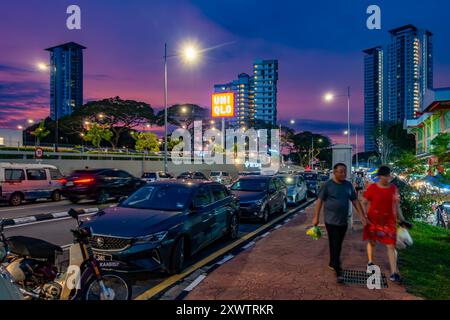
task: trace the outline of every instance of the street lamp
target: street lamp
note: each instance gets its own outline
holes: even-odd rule
[[[291,125],[295,124],[295,120],[293,119],[291,119],[290,122]]]
[[[177,53],[169,55],[167,53],[167,43],[165,43],[164,48],[164,109],[164,124],[165,128],[164,133],[164,172],[166,173],[168,172],[167,161],[167,152],[168,118],[167,102],[168,90],[168,71],[167,62],[168,58],[173,57],[179,57],[181,56],[186,63],[194,63],[199,58],[200,50],[196,46],[192,44],[188,44],[184,45],[182,50]]]
[[[30,123],[30,125],[34,123],[34,120],[33,119],[28,119],[27,121],[29,125]]]
[[[324,99],[326,102],[330,102],[334,100],[335,97],[347,97],[347,112],[348,117],[347,122],[348,145],[350,145],[350,87],[351,86],[347,87],[347,94],[335,95],[332,93],[327,93],[324,95]]]
[[[23,126],[22,125],[18,125],[17,128],[19,130],[23,130]]]

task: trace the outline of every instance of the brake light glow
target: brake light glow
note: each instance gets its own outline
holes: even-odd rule
[[[84,178],[80,179],[74,180],[74,183],[79,184],[90,184],[94,182],[96,180],[93,178]]]
[[[68,181],[66,180],[68,179],[62,178],[58,180],[59,183],[64,184]]]

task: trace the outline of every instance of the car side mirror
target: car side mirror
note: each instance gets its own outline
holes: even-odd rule
[[[129,198],[127,196],[123,196],[119,198],[118,203],[121,204]]]

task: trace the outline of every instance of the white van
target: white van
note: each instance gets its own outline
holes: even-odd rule
[[[64,183],[64,178],[58,168],[52,165],[38,164],[0,163],[0,201],[7,202],[13,206],[18,206],[24,201],[36,201],[37,199],[46,198],[58,202],[61,198],[61,190]]]

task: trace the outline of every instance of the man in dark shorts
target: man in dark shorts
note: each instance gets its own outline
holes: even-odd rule
[[[329,240],[330,256],[329,268],[335,271],[338,283],[344,282],[341,273],[342,269],[340,259],[342,244],[348,227],[349,203],[351,201],[357,212],[364,226],[368,223],[362,206],[357,197],[355,190],[350,182],[346,180],[347,174],[347,169],[346,165],[342,163],[338,163],[333,168],[333,177],[323,185],[319,193],[312,223],[316,227],[319,223],[319,217],[322,207],[324,207],[324,212],[325,224],[327,231]]]

